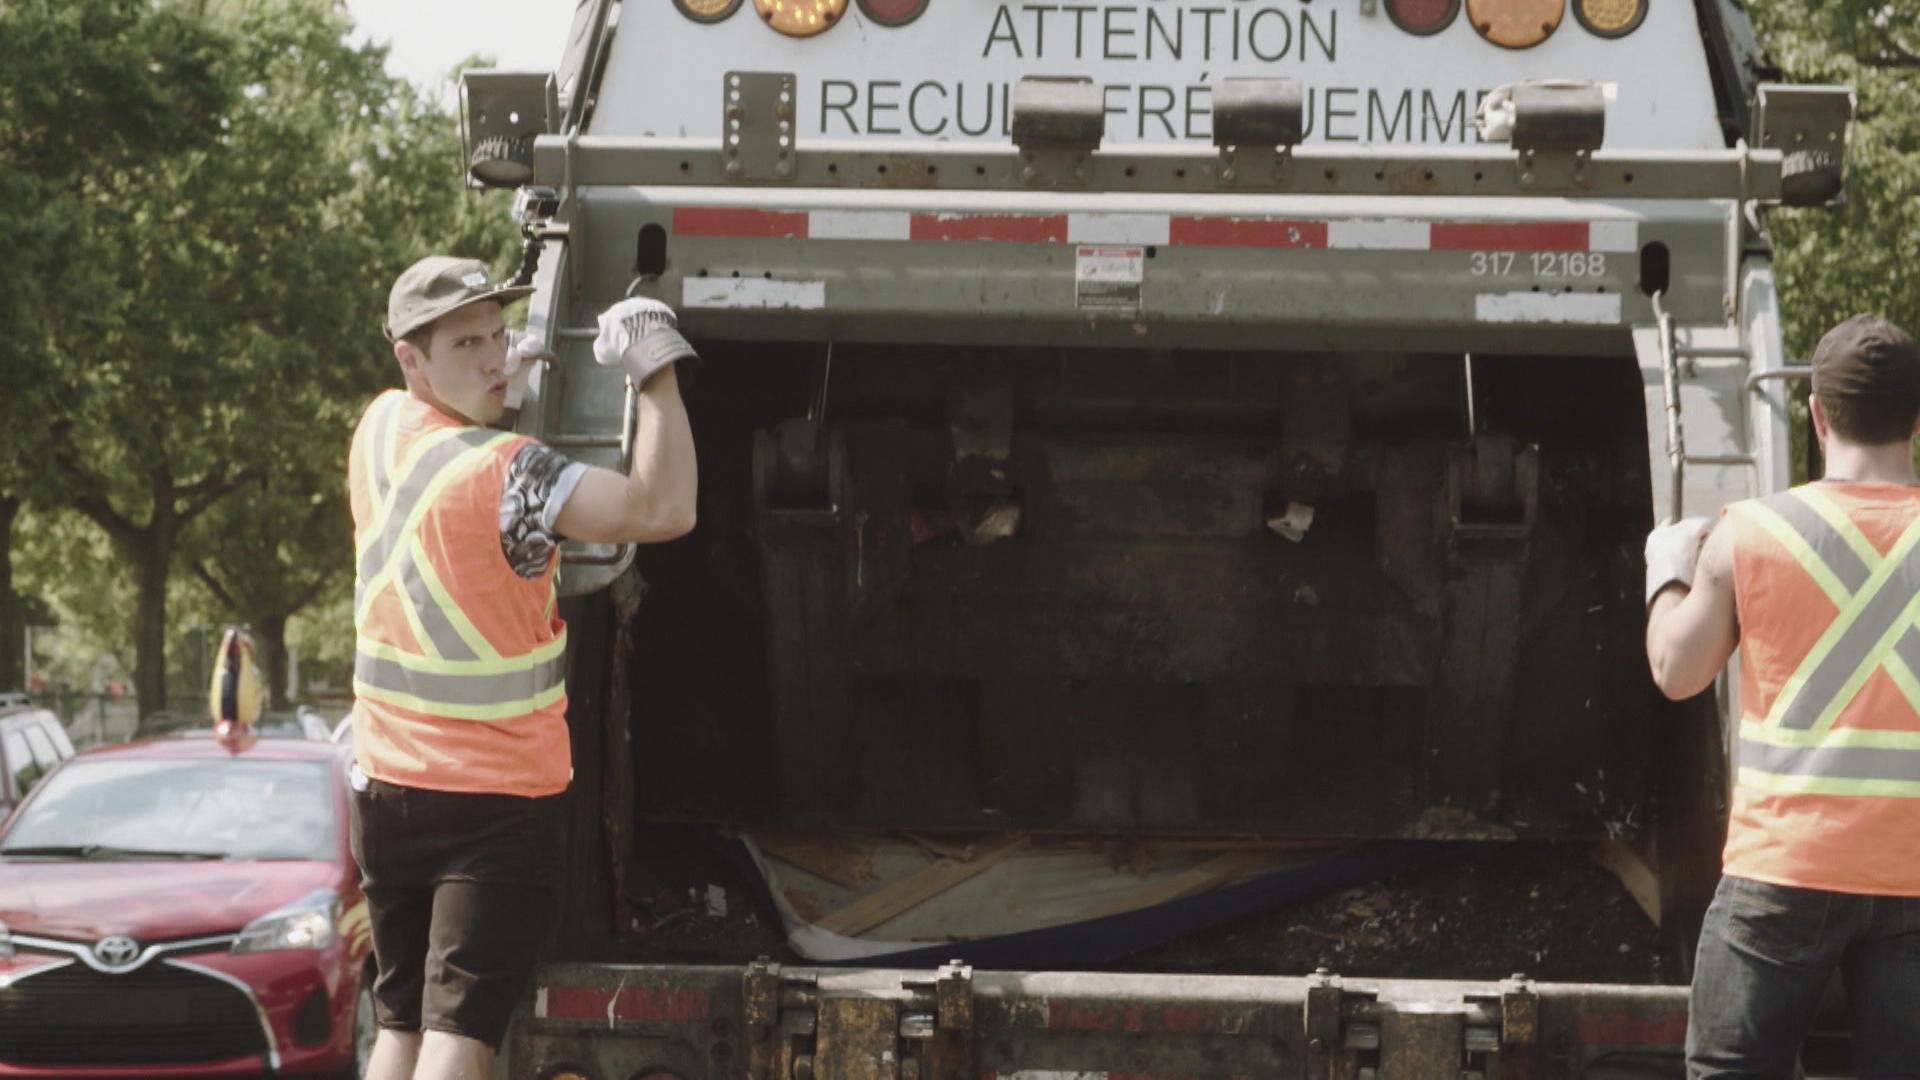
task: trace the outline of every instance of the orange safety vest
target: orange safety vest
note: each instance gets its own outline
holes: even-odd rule
[[[1727,874],[1783,885],[1876,895],[1920,896],[1920,488],[1860,483],[1816,483],[1728,507],[1724,521],[1734,529],[1734,585],[1740,629],[1740,716],[1735,751],[1737,771],[1723,865]]]
[[[499,507],[510,463],[529,438],[459,423],[405,391],[385,392],[368,407],[354,434],[349,459],[349,488],[357,558],[354,747],[362,772],[390,783],[436,790],[542,796],[565,790],[571,773],[564,680],[566,627],[556,612],[552,563],[534,580],[516,574],[500,546]]]

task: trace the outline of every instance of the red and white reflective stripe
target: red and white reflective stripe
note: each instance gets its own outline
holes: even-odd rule
[[[842,210],[800,211],[718,207],[681,207],[674,210],[673,229],[678,236],[741,239],[830,239],[912,241],[966,240],[1007,242],[1414,251],[1520,251],[1630,253],[1638,249],[1638,223],[1633,221],[1433,221],[1414,219],[1313,219],[1120,213],[1009,214]]]

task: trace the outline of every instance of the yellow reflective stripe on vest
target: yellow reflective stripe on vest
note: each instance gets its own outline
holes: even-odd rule
[[[1867,579],[1871,568],[1879,564],[1882,558],[1871,542],[1838,504],[1818,486],[1809,485],[1789,492],[1798,504],[1818,517],[1818,522],[1805,521],[1797,527],[1808,536],[1825,531],[1831,539],[1818,545],[1818,550],[1826,553],[1830,561],[1818,563],[1825,576],[1821,584],[1837,607],[1844,607],[1847,597]],[[1895,650],[1884,658],[1882,667],[1916,711],[1920,713],[1920,681],[1897,645]],[[1845,586],[1846,594],[1836,595],[1829,584]],[[1802,559],[1810,570],[1814,564]]]
[[[1815,484],[1791,490],[1792,496],[1815,513],[1851,550],[1865,567],[1876,566],[1882,557],[1872,542],[1846,514],[1845,510]]]
[[[1844,608],[1856,590],[1870,574],[1868,566],[1860,565],[1857,577],[1851,575],[1845,582],[1820,556],[1804,536],[1801,528],[1781,514],[1781,509],[1760,503],[1746,504],[1740,512],[1786,549],[1801,566],[1805,568],[1836,608]]]
[[[391,488],[391,468],[398,425],[394,418],[402,397],[396,393],[387,393],[377,399],[373,406],[375,413],[369,419],[370,425],[367,445],[369,486],[376,504],[384,502]]]
[[[566,634],[521,657],[486,660],[458,661],[420,657],[386,645],[361,640],[356,650],[354,685],[358,695],[417,711],[459,719],[489,720],[517,717],[555,703],[564,693]]]
[[[1875,672],[1885,670],[1896,687],[1920,712],[1920,624],[1920,519],[1910,525],[1883,557],[1858,527],[1825,493],[1807,486],[1741,506],[1738,512],[1781,545],[1834,603],[1838,613],[1781,689],[1763,723],[1741,723],[1736,748],[1739,782],[1758,791],[1845,796],[1920,797],[1920,732],[1833,727]]]
[[[1812,746],[1784,747],[1742,738],[1737,753],[1740,770],[1782,778],[1817,778],[1831,781],[1876,783],[1889,782],[1920,784],[1920,746],[1899,747],[1844,745],[1831,741]]]
[[[421,436],[410,449],[400,474],[401,479],[375,507],[365,527],[356,536],[356,556],[361,580],[369,579],[391,555],[396,516],[404,521],[418,504],[420,489],[443,473],[446,464],[469,448],[485,445],[503,434],[470,428],[441,428]]]
[[[447,658],[499,660],[500,654],[471,621],[442,584],[417,536],[411,540],[400,572],[410,598],[438,622],[429,629],[440,655]]]
[[[365,604],[393,577],[402,552],[437,497],[451,483],[484,462],[486,452],[498,439],[511,437],[499,432],[476,435],[477,429],[455,429],[456,437],[439,441],[413,468],[397,486],[381,531],[360,548],[358,557],[361,594],[355,619],[364,613]]]
[[[1874,672],[1891,656],[1920,609],[1920,522],[1911,523],[1890,551],[1871,566],[1870,574],[1851,595],[1777,695],[1766,719],[1767,726],[1793,730],[1825,731]],[[1830,561],[1821,559],[1811,543],[1787,546],[1797,560],[1816,581],[1824,576],[1840,580]]]
[[[485,705],[466,705],[392,690],[365,680],[356,675],[353,681],[356,696],[392,706],[448,719],[483,722],[510,720],[550,707],[565,697],[564,681],[555,684],[547,690],[528,698],[511,700]]]
[[[1919,582],[1904,586],[1884,587],[1865,606],[1848,634],[1834,644],[1832,653],[1813,669],[1802,686],[1804,708],[1784,710],[1782,726],[1801,727],[1797,721],[1813,718],[1803,729],[1818,732],[1826,732],[1874,674],[1893,658],[1902,638],[1914,631],[1915,618],[1920,616],[1920,588]],[[1889,608],[1896,611],[1876,638],[1869,635]],[[1828,690],[1832,677],[1845,671],[1845,679],[1837,689]],[[1869,642],[1863,653],[1855,651],[1861,641]],[[1899,575],[1890,575],[1891,580],[1899,581]],[[1854,660],[1848,672],[1847,660]]]
[[[1898,798],[1920,798],[1920,781],[1894,780],[1857,780],[1819,776],[1781,776],[1743,768],[1737,773],[1740,784],[1762,792],[1778,794],[1806,794],[1836,796]]]
[[[417,537],[403,554],[395,573],[399,585],[398,600],[417,644],[426,656],[457,660],[471,660],[483,657],[497,658],[498,654],[487,642],[481,641],[482,648],[475,649],[467,635],[475,632],[463,614],[447,600],[444,590],[428,586],[439,586]]]
[[[395,587],[395,601],[407,623],[412,637],[426,655],[445,658],[468,659],[470,655],[457,652],[449,654],[436,639],[436,630],[430,630],[427,623],[435,614],[431,604],[417,601],[411,589],[406,587]],[[449,633],[442,636],[456,647],[460,645],[457,636]],[[436,627],[444,621],[435,619]],[[406,579],[403,573],[402,582]]]
[[[564,698],[565,635],[519,656],[502,657],[450,595],[418,537],[419,528],[436,501],[451,484],[476,474],[507,434],[474,428],[451,428],[429,433],[416,443],[377,519],[377,528],[364,531],[357,553],[356,625],[364,625],[368,606],[390,586],[420,652],[413,652],[360,634],[356,644],[354,692],[370,700],[451,719],[498,720],[518,717],[550,706]]]

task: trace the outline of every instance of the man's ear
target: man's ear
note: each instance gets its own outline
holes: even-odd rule
[[[426,358],[420,349],[409,341],[403,339],[393,342],[393,352],[404,373],[408,375],[413,375],[418,373]]]
[[[1810,394],[1808,399],[1810,420],[1815,439],[1823,445],[1827,439],[1829,427],[1827,418],[1818,396]],[[1919,421],[1916,427],[1920,427]]]

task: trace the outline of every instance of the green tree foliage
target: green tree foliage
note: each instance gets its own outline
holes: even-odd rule
[[[193,530],[188,561],[193,575],[216,601],[226,620],[249,625],[275,709],[289,705],[286,635],[288,620],[324,594],[330,584],[348,573],[350,552],[335,475],[303,477],[292,470],[244,490],[211,510]]]
[[[1851,314],[1874,311],[1917,333],[1920,328],[1920,139],[1920,0],[1750,0],[1750,12],[1760,39],[1788,82],[1846,84],[1857,89],[1858,105],[1849,148],[1845,206],[1839,209],[1777,210],[1769,216],[1790,354],[1806,358],[1824,331]]]
[[[214,70],[222,41],[194,19],[135,0],[11,0],[0,8],[0,157],[0,237],[0,333],[6,342],[0,378],[0,688],[21,685],[21,602],[15,591],[12,551],[15,524],[26,501],[58,499],[57,483],[43,450],[49,422],[62,415],[74,373],[63,370],[58,341],[105,334],[117,316],[109,301],[114,263],[81,257],[90,239],[104,235],[138,190],[145,163],[157,155],[204,146],[227,99]]]
[[[9,342],[30,351],[32,374],[15,400],[36,422],[5,425],[0,491],[77,511],[110,539],[113,572],[132,584],[135,687],[144,711],[165,701],[169,581],[183,562],[210,569],[242,622],[283,621],[317,576],[343,572],[351,539],[341,492],[346,439],[363,401],[392,380],[393,360],[379,332],[388,282],[413,257],[442,248],[507,260],[512,234],[498,206],[482,207],[459,187],[453,121],[383,69],[384,49],[346,45],[349,24],[337,0],[11,0],[0,11],[0,193],[27,191],[41,221],[7,226],[12,258],[0,295],[20,276],[52,270],[2,308]],[[246,498],[197,531],[194,524],[239,492]],[[306,584],[277,588],[292,566]]]

